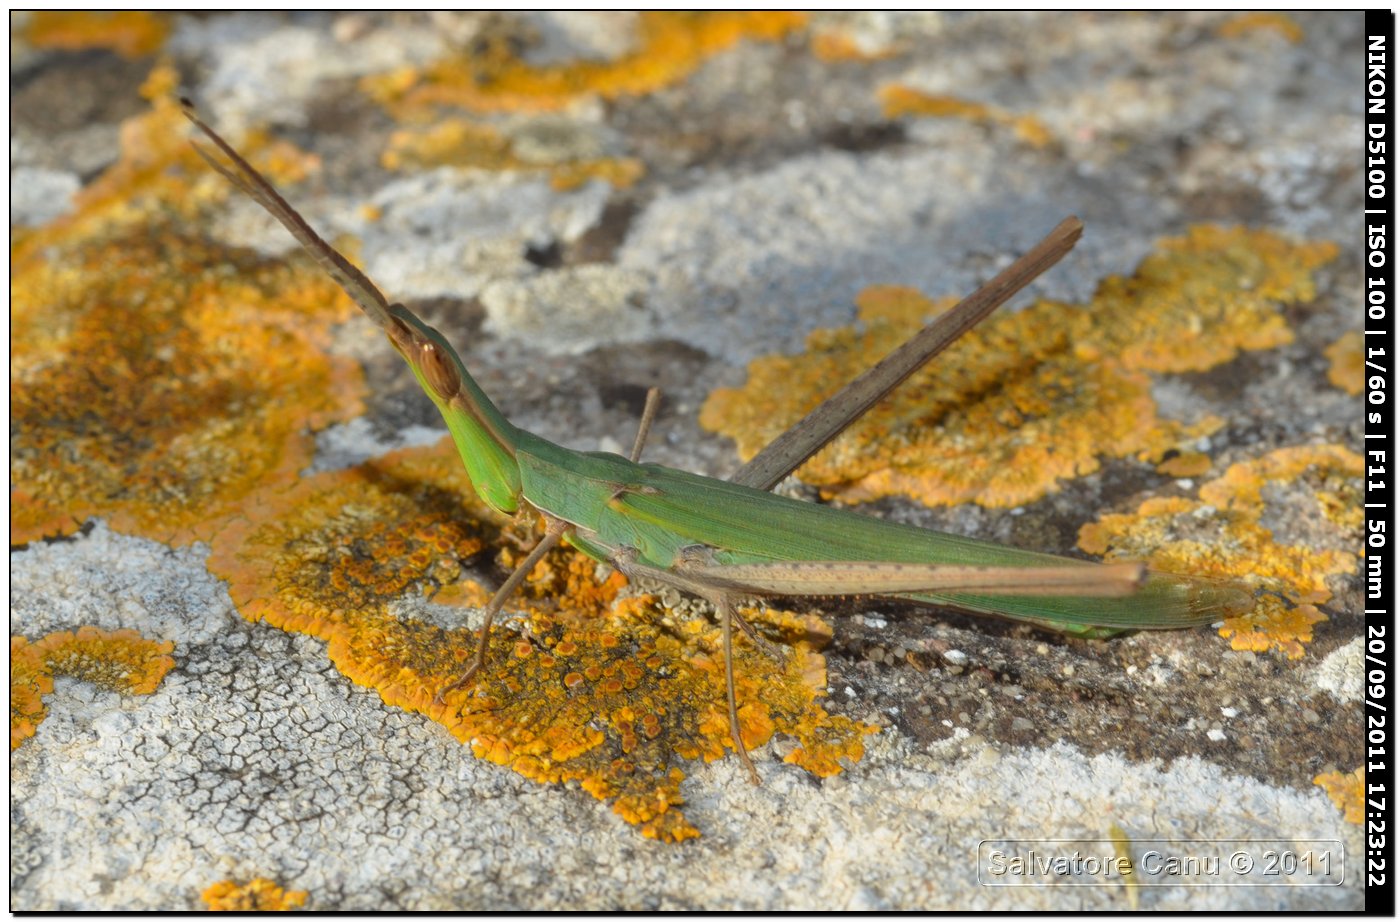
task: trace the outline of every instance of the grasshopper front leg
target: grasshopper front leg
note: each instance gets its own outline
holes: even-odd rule
[[[469,685],[484,664],[489,646],[489,635],[494,618],[539,561],[550,551],[557,547],[570,527],[568,522],[542,513],[547,523],[546,533],[491,598],[484,612],[485,620],[480,630],[476,657],[470,666],[456,681],[440,690],[434,698],[434,703],[441,705],[446,694]],[[659,406],[660,390],[654,387],[649,389],[631,454],[632,462],[638,460]]]
[[[495,616],[536,565],[547,553],[558,545],[568,530],[569,523],[546,515],[547,527],[545,534],[528,555],[514,570],[493,596],[485,609],[485,620],[480,630],[476,658],[458,680],[440,690],[434,698],[434,703],[441,705],[446,694],[468,685],[483,666],[488,650],[490,631]]]
[[[722,594],[712,598],[721,620],[722,632],[723,654],[729,722],[731,737],[737,752],[743,762],[753,784],[761,785],[761,779],[748,753],[741,734],[737,709],[733,661],[732,640],[734,618],[738,617],[734,608],[732,595]]]

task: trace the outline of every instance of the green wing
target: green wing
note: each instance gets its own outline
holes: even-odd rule
[[[791,561],[877,561],[975,566],[1083,566],[1085,562],[881,520],[654,465],[636,465],[616,455],[577,453],[531,437],[519,450],[523,494],[531,503],[582,528],[580,546],[600,557],[622,548],[633,548],[642,563],[663,570],[671,567],[680,549],[693,544],[712,547],[716,564]],[[1190,627],[1214,622],[1249,607],[1249,594],[1231,584],[1153,572],[1138,593],[1122,598],[1059,596],[987,596],[963,593],[903,594],[899,597],[1038,624],[1058,631],[1093,636],[1125,630]],[[886,595],[872,585],[871,595]]]

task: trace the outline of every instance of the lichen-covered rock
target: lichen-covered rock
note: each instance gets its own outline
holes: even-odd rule
[[[72,198],[12,210],[11,904],[25,911],[230,908],[423,909],[1356,909],[1361,907],[1360,585],[1356,568],[1360,262],[1340,244],[1356,231],[1361,14],[249,13],[23,13],[12,16],[11,177]],[[699,408],[761,356],[780,370],[754,399],[767,417],[807,378],[833,385],[925,311],[968,294],[1070,212],[1089,228],[1075,252],[944,360],[851,440],[825,492],[881,498],[862,512],[1057,553],[1114,553],[1247,579],[1271,591],[1251,615],[1208,630],[1086,641],[872,600],[784,603],[759,630],[794,650],[778,665],[739,639],[740,722],[766,784],[754,789],[729,750],[713,626],[703,606],[673,590],[630,586],[565,551],[549,557],[498,627],[483,695],[432,696],[466,659],[476,609],[530,536],[477,510],[449,450],[426,448],[441,423],[405,367],[288,238],[204,165],[189,145],[174,96],[190,94],[321,231],[448,337],[513,422],[575,448],[626,451],[648,386],[667,398],[643,459],[724,477],[739,463],[732,443],[700,429]],[[1192,878],[1068,888],[989,886],[987,847],[1067,838],[1140,859],[1143,841],[1236,838],[1343,843],[1344,885],[1232,887]],[[831,354],[803,370],[809,338]]]

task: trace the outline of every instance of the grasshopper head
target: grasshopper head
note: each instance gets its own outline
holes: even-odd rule
[[[410,365],[421,372],[424,384],[435,398],[443,402],[451,401],[462,390],[462,375],[455,353],[442,335],[435,329],[423,322],[402,305],[395,303],[388,308],[390,318],[386,331],[391,343]]]
[[[444,337],[401,304],[388,304],[381,325],[393,346],[407,362],[421,386],[442,414],[477,493],[491,507],[504,514],[513,514],[520,506],[521,476],[514,454],[521,435],[500,413],[472,379],[454,350]]]

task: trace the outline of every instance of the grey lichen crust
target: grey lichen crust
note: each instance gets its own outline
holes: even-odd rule
[[[804,772],[759,754],[766,785],[754,790],[733,760],[696,767],[687,814],[706,833],[699,842],[669,847],[646,841],[596,802],[575,791],[545,788],[470,756],[443,728],[382,704],[374,692],[352,685],[329,664],[321,642],[241,621],[201,565],[200,547],[178,552],[96,527],[85,539],[14,553],[11,566],[17,600],[49,596],[63,615],[46,615],[24,601],[14,615],[38,632],[69,619],[132,623],[176,641],[179,666],[153,695],[130,699],[60,678],[39,733],[12,755],[12,888],[26,907],[37,909],[180,908],[216,879],[270,876],[311,894],[309,908],[696,908],[721,905],[751,908],[891,908],[956,903],[996,908],[1061,905],[1049,891],[982,888],[974,848],[980,839],[1106,838],[1111,824],[1180,841],[1240,835],[1243,815],[1254,838],[1355,839],[1320,792],[1271,786],[1192,757],[1165,766],[1065,747],[1013,747],[962,731],[922,749],[894,729],[883,732],[854,771],[815,786]],[[1188,909],[1202,897],[1190,889],[1166,887],[1152,895],[1155,907]],[[1122,890],[1098,887],[1076,893],[1086,907],[1123,907]],[[1299,897],[1307,907],[1349,906],[1348,891],[1320,888]],[[1225,905],[1263,908],[1273,903],[1267,890],[1236,890]]]

